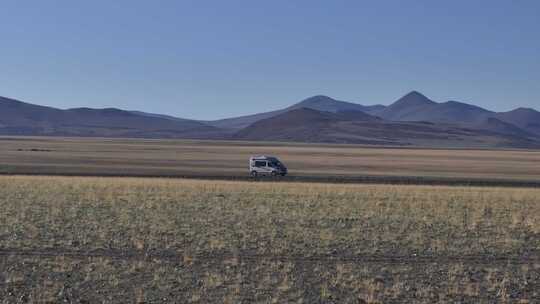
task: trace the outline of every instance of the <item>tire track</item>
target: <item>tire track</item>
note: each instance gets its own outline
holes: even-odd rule
[[[326,183],[339,184],[379,184],[402,185],[420,185],[443,186],[462,186],[485,187],[511,187],[540,188],[540,180],[525,180],[469,178],[406,176],[369,175],[355,176],[317,176],[291,175],[284,177],[262,177],[256,178],[246,175],[211,175],[189,174],[171,174],[167,173],[161,174],[131,174],[105,173],[91,173],[79,172],[75,173],[47,172],[40,173],[27,171],[8,172],[0,171],[0,175],[9,176],[53,176],[76,177],[124,177],[147,178],[169,178],[186,179],[228,181],[272,182]]]
[[[291,255],[260,254],[250,253],[219,253],[213,254],[209,253],[191,256],[183,253],[170,251],[157,251],[115,250],[111,249],[84,251],[64,249],[38,249],[34,250],[18,249],[0,249],[0,257],[20,257],[53,258],[65,257],[75,259],[104,258],[125,261],[149,261],[156,260],[168,262],[179,262],[188,257],[191,263],[222,262],[226,260],[235,259],[242,261],[256,262],[265,260],[274,261],[307,263],[328,262],[346,262],[369,263],[402,264],[458,263],[487,264],[517,264],[540,263],[540,255],[524,255],[520,256],[512,255],[467,255],[461,256],[439,255],[351,255],[335,254],[313,255],[308,256],[295,254]]]

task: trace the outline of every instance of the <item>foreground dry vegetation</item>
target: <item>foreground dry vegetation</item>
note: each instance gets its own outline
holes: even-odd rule
[[[31,177],[6,176],[0,178],[0,296],[4,303],[71,301],[75,303],[123,302],[252,303],[445,303],[450,302],[483,303],[504,302],[536,303],[540,298],[540,190],[521,188],[489,188],[261,183],[257,182],[221,182],[160,179]]]

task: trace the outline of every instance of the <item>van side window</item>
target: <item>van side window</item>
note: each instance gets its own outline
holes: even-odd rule
[[[255,167],[264,167],[266,166],[266,162],[262,161],[255,161]]]

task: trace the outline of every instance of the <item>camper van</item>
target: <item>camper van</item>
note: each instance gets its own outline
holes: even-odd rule
[[[285,166],[278,158],[269,156],[255,156],[250,158],[249,163],[249,171],[251,176],[255,177],[261,175],[281,176],[285,176],[288,172]]]

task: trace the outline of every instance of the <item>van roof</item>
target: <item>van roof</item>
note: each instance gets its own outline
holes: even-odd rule
[[[251,159],[254,160],[277,160],[277,158],[272,156],[266,156],[263,155],[259,156],[252,156]]]

